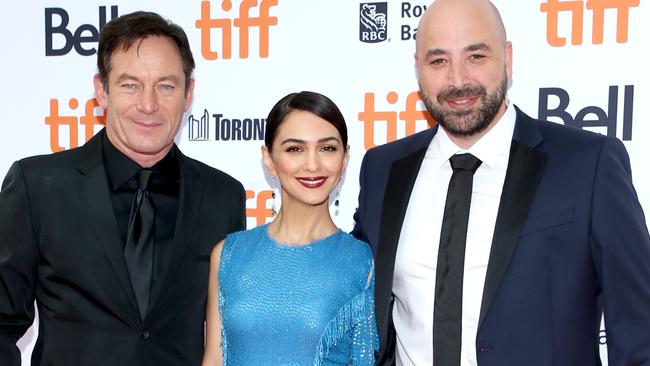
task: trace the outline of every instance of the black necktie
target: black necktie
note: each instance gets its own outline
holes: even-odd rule
[[[459,366],[461,357],[461,332],[463,275],[466,240],[474,171],[482,164],[480,160],[470,154],[459,154],[451,157],[450,162],[453,172],[449,184],[443,218],[437,263],[435,293],[433,335],[433,349],[434,359],[433,366]]]
[[[149,297],[153,270],[154,244],[154,233],[155,213],[153,204],[147,188],[151,177],[152,171],[149,169],[141,169],[138,174],[138,188],[135,194],[131,210],[124,254],[131,281],[138,303],[141,318],[144,319],[149,305]]]

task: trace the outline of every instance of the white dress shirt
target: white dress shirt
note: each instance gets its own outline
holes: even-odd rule
[[[468,150],[463,150],[453,143],[443,129],[439,128],[427,150],[410,197],[402,228],[396,255],[394,277],[392,289],[395,299],[393,318],[397,336],[396,358],[398,365],[432,365],[433,322],[434,296],[438,249],[447,190],[452,171],[449,161],[451,155],[468,152],[480,159],[482,163],[474,175],[466,245],[463,284],[461,366],[476,366],[476,337],[484,284],[497,214],[507,167],[516,114],[512,106],[508,106],[505,113],[492,129],[488,132]]]

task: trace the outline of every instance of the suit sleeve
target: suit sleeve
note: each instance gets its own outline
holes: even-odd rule
[[[234,196],[239,198],[235,203],[235,212],[233,215],[234,223],[230,232],[234,232],[244,230],[246,229],[246,211],[245,207],[246,203],[246,194],[243,187],[240,183],[238,186],[238,193]]]
[[[3,183],[0,193],[0,365],[17,366],[21,365],[20,352],[16,343],[32,324],[34,319],[34,304],[37,273],[37,265],[36,238],[34,234],[29,206],[28,194],[21,165],[17,162],[12,165]]]
[[[594,185],[591,235],[594,255],[601,286],[607,339],[609,366],[638,365],[650,365],[650,239],[643,212],[633,186],[629,158],[622,143],[618,139],[607,138],[600,153]]]
[[[351,234],[357,239],[365,242],[369,242],[367,235],[364,231],[363,224],[364,219],[365,201],[365,173],[367,162],[367,152],[362,161],[359,178],[359,184],[360,188],[358,200],[358,205],[356,210],[353,216],[354,220],[354,225],[353,230]]]

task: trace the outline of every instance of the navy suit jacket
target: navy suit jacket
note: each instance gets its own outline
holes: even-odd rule
[[[530,118],[518,109],[506,176],[500,201],[483,293],[476,345],[478,366],[531,365],[599,365],[600,320],[604,309],[609,365],[650,365],[650,240],[643,212],[632,183],[629,159],[622,142],[614,138]],[[374,250],[376,266],[376,311],[381,344],[377,364],[390,365],[395,363],[395,332],[392,322],[392,286],[395,257],[401,230],[411,192],[428,145],[437,131],[436,127],[370,150],[363,159],[360,177],[361,188],[353,235],[370,243]]]

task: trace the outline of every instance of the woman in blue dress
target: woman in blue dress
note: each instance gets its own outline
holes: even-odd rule
[[[319,93],[301,92],[287,95],[274,106],[266,121],[265,145],[262,150],[264,164],[274,183],[279,182],[283,202],[274,221],[251,230],[231,234],[212,251],[207,318],[207,337],[203,365],[374,365],[374,352],[378,346],[373,300],[374,280],[372,254],[369,246],[337,228],[329,213],[329,197],[339,186],[348,157],[347,130],[343,116],[331,100]]]

